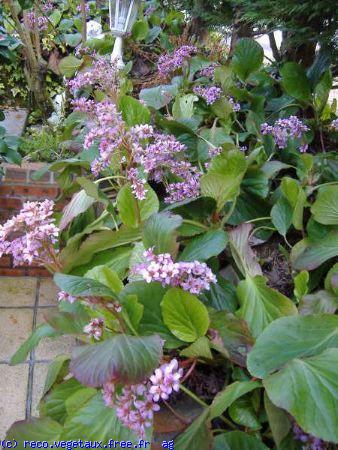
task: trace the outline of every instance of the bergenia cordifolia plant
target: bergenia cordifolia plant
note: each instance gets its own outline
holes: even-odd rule
[[[5,254],[13,256],[13,262],[14,266],[27,265],[34,263],[38,263],[54,269],[56,272],[59,268],[57,257],[58,250],[55,244],[58,242],[59,230],[55,223],[53,216],[54,201],[46,200],[42,202],[26,202],[18,215],[15,216],[0,226],[0,257]]]
[[[158,423],[175,423],[174,449],[184,450],[255,449],[260,450],[333,450],[338,442],[337,404],[338,330],[337,305],[337,184],[332,152],[320,153],[321,135],[312,138],[309,128],[324,114],[324,130],[333,128],[335,117],[325,107],[325,113],[308,97],[304,104],[317,108],[315,120],[307,120],[310,108],[304,112],[298,90],[272,77],[270,68],[263,66],[263,53],[256,41],[240,40],[228,64],[203,56],[195,46],[184,46],[161,56],[154,70],[161,75],[160,85],[140,90],[139,99],[126,94],[128,84],[113,63],[93,57],[93,66],[82,69],[69,84],[74,97],[73,132],[85,147],[80,157],[62,162],[61,180],[73,174],[72,194],[78,189],[57,222],[48,214],[48,224],[61,229],[51,238],[44,233],[35,257],[46,262],[59,289],[59,311],[46,314],[46,320],[12,358],[12,363],[22,363],[41,338],[71,333],[79,341],[71,355],[60,355],[51,365],[38,418],[13,425],[6,438],[33,436],[43,428],[47,441],[82,439],[109,441],[112,436],[138,444],[139,438],[154,443],[160,439]],[[31,228],[22,228],[24,246]],[[4,244],[9,255],[18,251],[9,244]],[[52,262],[45,255],[46,247],[56,260]]]

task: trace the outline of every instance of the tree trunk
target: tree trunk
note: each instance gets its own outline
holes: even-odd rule
[[[234,22],[233,23],[233,29],[231,39],[230,49],[230,53],[229,53],[231,56],[237,43],[240,38],[247,37],[252,37],[253,35],[253,30],[252,25],[249,24],[241,21],[241,15],[240,11],[237,11]]]
[[[15,24],[15,28],[19,35],[22,42],[25,65],[24,71],[28,86],[31,92],[32,104],[40,109],[45,120],[48,117],[52,109],[51,101],[47,93],[45,79],[47,67],[47,62],[42,58],[39,37],[37,30],[30,33],[24,12],[24,24],[21,23],[19,19],[15,2],[12,0],[6,0],[9,7],[12,18]],[[35,41],[37,40],[35,47],[33,43],[32,34]]]

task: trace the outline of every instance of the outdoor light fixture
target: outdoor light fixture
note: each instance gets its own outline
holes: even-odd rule
[[[115,42],[113,51],[111,57],[112,60],[116,60],[119,68],[124,68],[123,57],[123,36],[130,31],[137,17],[139,6],[141,2],[140,0],[109,0],[110,28],[115,38]]]

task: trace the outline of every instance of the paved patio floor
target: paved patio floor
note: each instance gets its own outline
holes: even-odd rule
[[[56,294],[58,290],[51,279],[44,278],[18,277],[0,277],[0,400],[0,440],[5,437],[6,431],[14,421],[39,415],[37,406],[40,399],[49,363],[59,354],[69,353],[74,343],[73,338],[65,337],[44,339],[36,350],[32,352],[24,363],[12,367],[8,364],[11,357],[19,347],[30,335],[37,325],[43,321],[43,314],[46,310],[57,306]]]

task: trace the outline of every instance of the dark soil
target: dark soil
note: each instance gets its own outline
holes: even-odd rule
[[[287,296],[292,296],[293,290],[293,283],[290,268],[287,260],[283,254],[280,251],[278,247],[282,242],[277,237],[273,237],[268,242],[254,247],[254,250],[262,266],[263,273],[268,279],[268,283],[270,287],[275,289]]]

